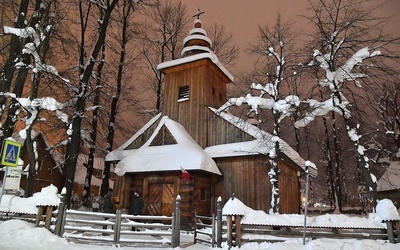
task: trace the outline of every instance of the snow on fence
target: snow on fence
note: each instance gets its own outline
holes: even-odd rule
[[[36,193],[31,197],[25,198],[12,194],[6,194],[2,195],[1,199],[0,208],[0,218],[4,220],[14,219],[18,219],[23,220],[34,223],[38,226],[44,224],[46,229],[50,229],[51,224],[53,219],[52,216],[55,210],[60,202],[60,197],[57,193],[58,191],[56,187],[52,185],[42,188],[41,192]]]
[[[390,200],[383,200],[378,203],[377,209],[377,213],[370,213],[368,217],[354,216],[349,216],[341,214],[329,214],[317,216],[307,216],[307,222],[304,226],[304,215],[296,214],[266,214],[265,212],[253,210],[245,205],[238,199],[234,198],[228,200],[223,209],[223,215],[226,216],[227,224],[227,243],[229,247],[236,246],[240,247],[243,242],[280,242],[284,241],[288,238],[303,238],[304,234],[307,239],[311,240],[319,238],[331,238],[340,239],[344,238],[361,239],[387,240],[391,243],[395,243],[400,242],[399,234],[400,226],[400,218],[393,204]]]
[[[217,200],[217,215],[213,214],[212,217],[199,215],[195,212],[194,235],[194,244],[200,242],[209,244],[213,247],[218,246],[216,247],[221,247],[222,243],[225,239],[223,237],[224,231],[226,234],[226,226],[224,229],[225,221],[222,220],[222,207],[221,196]]]
[[[71,210],[67,210],[64,204],[60,204],[55,234],[70,239],[90,241],[99,241],[112,242],[116,247],[122,243],[139,244],[147,244],[151,245],[158,244],[167,244],[173,247],[180,246],[180,200],[178,196],[176,204],[175,210],[172,216],[155,216],[135,215],[122,214],[120,209],[114,214]]]

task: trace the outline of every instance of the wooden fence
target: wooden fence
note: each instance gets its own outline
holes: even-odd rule
[[[51,220],[48,217],[50,213],[34,215],[15,214],[10,212],[0,214],[1,219],[10,219],[14,218],[23,219],[33,222],[35,217],[37,226],[43,221],[51,221],[51,230],[58,236],[83,241],[108,241],[117,246],[122,243],[131,244],[145,244],[154,245],[167,244],[174,248],[180,246],[180,201],[179,196],[176,200],[175,210],[172,216],[137,216],[122,214],[120,210],[115,214],[86,212],[74,210],[67,210],[63,202],[61,202],[57,213],[53,212]],[[204,216],[195,214],[194,239],[195,244],[199,242],[209,244],[214,247],[221,247],[223,241],[229,246],[240,246],[246,242],[281,242],[289,238],[302,238],[304,233],[304,227],[297,225],[254,225],[241,223],[242,215],[227,215],[223,219],[221,200],[217,199],[217,213],[211,216]],[[394,243],[400,243],[400,220],[395,220],[384,221],[386,226],[372,228],[364,227],[337,227],[333,226],[329,227],[306,226],[305,236],[308,241],[319,238],[331,238],[340,239],[344,238],[384,240]],[[50,229],[48,223],[44,223],[45,227]]]
[[[180,200],[178,197],[175,208],[172,216],[150,216],[140,215],[136,216],[132,215],[124,214],[119,209],[116,214],[104,213],[99,213],[71,210],[67,210],[64,204],[60,203],[56,226],[55,227],[55,234],[66,238],[84,241],[105,241],[112,242],[116,247],[122,243],[139,244],[147,244],[151,245],[158,244],[167,244],[174,248],[180,246]]]
[[[243,242],[282,242],[289,238],[302,238],[304,235],[304,227],[300,226],[286,225],[259,225],[245,224],[241,223],[241,216],[227,216],[227,243],[229,247],[236,246],[240,247]],[[321,238],[346,239],[344,238],[359,239],[388,240],[391,243],[396,243],[400,242],[398,230],[400,230],[400,222],[395,220],[393,221],[384,221],[388,228],[382,227],[369,228],[363,227],[357,227],[357,224],[352,227],[327,227],[307,226],[306,228],[305,237],[310,240]]]
[[[223,228],[224,222],[222,219],[222,207],[220,197],[217,201],[217,215],[213,214],[212,217],[199,215],[195,212],[194,235],[194,244],[201,242],[209,244],[213,247],[218,246],[216,247],[221,247],[223,239]],[[205,236],[207,237],[200,237]],[[226,227],[225,230],[226,233]]]

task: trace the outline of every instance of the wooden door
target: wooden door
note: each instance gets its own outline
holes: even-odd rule
[[[171,216],[174,209],[174,184],[153,183],[149,183],[148,186],[148,214],[151,215],[158,215]]]
[[[147,206],[148,214],[151,215],[161,215],[162,200],[162,196],[161,196],[163,188],[162,189],[163,184],[161,183],[149,183],[148,188],[148,197]]]
[[[161,207],[162,211],[162,215],[168,216],[172,216],[172,212],[174,211],[174,184],[163,184],[162,197],[162,202]]]

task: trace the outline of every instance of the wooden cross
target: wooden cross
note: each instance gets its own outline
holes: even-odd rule
[[[200,19],[200,15],[205,13],[205,11],[200,11],[200,9],[198,9],[196,14],[194,15],[193,16],[193,17],[197,17],[197,19]]]

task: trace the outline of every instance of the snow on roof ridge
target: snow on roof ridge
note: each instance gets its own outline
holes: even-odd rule
[[[148,140],[138,149],[122,159],[116,166],[115,173],[121,176],[128,172],[140,172],[163,171],[179,171],[183,168],[187,170],[201,170],[220,175],[222,174],[216,164],[208,153],[198,145],[196,141],[193,139],[182,125],[174,121],[167,116],[162,117],[155,130]],[[158,134],[163,126],[165,126],[176,140],[177,144],[154,146],[150,146],[151,143]]]
[[[140,129],[130,138],[118,148],[108,153],[105,158],[105,161],[115,161],[120,160],[125,157],[132,152],[136,151],[137,149],[126,150],[127,147],[132,143],[141,135],[151,126],[161,117],[162,113],[159,113],[151,119]]]
[[[273,137],[270,133],[266,132],[236,116],[224,111],[219,111],[215,108],[209,107],[211,111],[236,127],[252,136],[256,139],[261,142],[268,142],[272,141]],[[279,138],[280,145],[281,151],[304,170],[306,168],[305,164],[305,160],[300,156],[298,152],[293,149],[287,142]],[[317,167],[312,166],[310,173],[314,176],[318,175],[317,174]]]
[[[206,41],[211,47],[212,43],[211,39],[206,36],[198,34],[190,34],[189,36],[185,37],[183,41],[183,45],[185,45],[188,41],[193,40],[201,40]]]
[[[191,35],[198,33],[199,33],[207,37],[207,31],[206,33],[205,29],[201,28],[194,28],[190,30],[189,33]]]
[[[127,147],[141,135],[152,125],[161,117],[162,113],[159,113],[151,119],[140,129],[128,140],[117,149],[122,150],[123,150]]]
[[[233,82],[234,78],[232,74],[230,74],[228,70],[220,63],[218,58],[212,51],[209,53],[203,53],[197,54],[190,56],[173,60],[165,62],[158,64],[157,69],[157,70],[161,70],[167,68],[183,64],[199,60],[207,58],[211,60],[225,75],[225,76],[229,78],[229,80]]]
[[[192,46],[188,46],[182,49],[181,56],[182,56],[186,53],[190,51],[197,50],[201,50],[205,52],[210,53],[212,52],[209,48],[205,46],[194,45]]]

